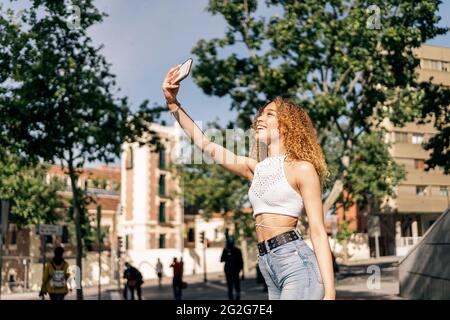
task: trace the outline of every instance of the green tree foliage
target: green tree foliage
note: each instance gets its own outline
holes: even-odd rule
[[[23,227],[29,227],[43,223],[51,223],[63,218],[58,212],[63,205],[63,199],[56,193],[61,187],[59,182],[52,180],[47,185],[46,177],[48,166],[39,164],[39,165],[29,164],[24,160],[2,149],[0,160],[0,199],[6,200],[10,200],[11,206],[10,222]]]
[[[365,134],[361,136],[361,140],[353,150],[353,157],[350,165],[348,174],[344,179],[344,188],[347,192],[345,198],[341,193],[340,203],[344,204],[344,208],[348,209],[356,202],[360,208],[369,206],[373,209],[380,210],[381,202],[386,197],[396,197],[394,187],[407,175],[404,167],[394,162],[388,151],[388,145],[380,142],[384,140],[382,132],[373,132],[370,134]]]
[[[435,126],[441,133],[428,146],[434,149],[430,163],[448,163],[448,116],[448,101],[440,101],[437,105],[438,92],[448,100],[448,89],[428,82],[418,83],[416,70],[420,62],[412,51],[428,40],[446,32],[446,28],[437,27],[440,18],[437,14],[440,1],[367,1],[265,0],[267,15],[259,14],[258,7],[263,1],[251,0],[210,0],[207,9],[211,14],[223,17],[227,23],[225,37],[199,41],[192,51],[197,57],[197,64],[193,70],[193,76],[197,84],[208,95],[231,97],[231,108],[239,112],[237,125],[247,129],[257,108],[278,95],[289,97],[305,107],[316,126],[320,140],[325,149],[330,136],[336,135],[338,139],[332,147],[339,157],[329,166],[334,168],[334,185],[324,206],[325,210],[333,204],[344,187],[344,178],[348,174],[354,152],[361,140],[360,135],[379,129],[384,118],[398,126],[435,114],[439,115],[435,120]]]
[[[336,240],[341,243],[348,241],[349,241],[353,234],[355,234],[355,232],[354,231],[350,229],[350,225],[351,221],[347,221],[343,221],[340,225],[339,223],[338,231],[336,235]]]
[[[67,2],[62,0],[32,0],[18,21],[11,21],[3,12],[0,23],[7,28],[0,28],[0,47],[8,48],[0,53],[8,59],[8,70],[0,80],[3,94],[0,102],[2,114],[0,119],[2,134],[6,135],[20,151],[26,153],[30,160],[42,160],[67,166],[73,194],[73,210],[77,243],[77,265],[82,271],[83,239],[82,222],[87,220],[82,191],[77,185],[80,170],[87,161],[99,161],[107,163],[114,161],[121,152],[121,144],[125,141],[133,141],[144,136],[145,131],[151,133],[138,141],[142,143],[155,143],[154,136],[148,127],[148,123],[153,122],[158,116],[162,108],[150,108],[145,100],[134,114],[130,109],[126,97],[116,98],[118,92],[114,75],[109,71],[110,66],[101,53],[102,46],[95,47],[87,32],[91,26],[102,22],[105,15],[97,10],[92,0]],[[77,292],[78,300],[83,298],[81,288]]]

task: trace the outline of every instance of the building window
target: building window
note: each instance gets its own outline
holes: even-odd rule
[[[166,167],[165,151],[165,147],[163,145],[159,151],[159,168],[161,169],[165,169]]]
[[[422,144],[423,142],[424,135],[423,134],[413,133],[412,138],[412,143],[415,144]]]
[[[16,245],[17,243],[17,231],[15,227],[14,227],[11,234],[11,245]]]
[[[422,169],[420,170],[424,169],[424,167],[425,161],[422,159],[414,159],[414,165],[415,169]]]
[[[164,234],[160,234],[159,239],[159,248],[163,249],[164,248],[166,247],[166,235]]]
[[[161,196],[165,196],[165,175],[160,175],[159,182],[159,195]]]
[[[421,59],[421,68],[423,69],[427,69],[439,71],[448,72],[450,71],[450,63],[446,61],[439,60],[425,59]]]
[[[115,191],[119,191],[120,189],[120,182],[116,181],[113,181],[112,186],[112,190]]]
[[[421,196],[425,196],[426,194],[426,186],[416,186],[416,195]]]
[[[420,62],[420,68],[423,69],[427,69],[428,65],[428,60],[426,59],[421,59]]]
[[[159,222],[161,223],[165,223],[166,221],[165,202],[161,202],[159,208]]]
[[[442,65],[441,61],[435,60],[431,60],[431,69],[434,70],[440,70],[441,68],[441,63]]]
[[[195,235],[194,228],[189,228],[188,233],[188,242],[195,242]]]
[[[439,192],[440,196],[448,196],[448,190],[447,186],[440,186]]]
[[[128,148],[126,154],[126,169],[133,169],[133,150],[131,146],[129,147]]]
[[[395,141],[401,143],[407,143],[408,141],[408,134],[405,132],[396,132],[395,135]]]
[[[125,246],[126,250],[131,250],[132,248],[132,235],[129,235],[129,234],[125,236]]]

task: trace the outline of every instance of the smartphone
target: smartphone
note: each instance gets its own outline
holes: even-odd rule
[[[193,61],[192,58],[190,58],[184,62],[179,69],[179,74],[176,79],[175,78],[172,82],[172,84],[174,84],[178,83],[184,79],[189,75]]]

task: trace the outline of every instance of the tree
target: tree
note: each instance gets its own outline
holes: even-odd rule
[[[67,6],[63,0],[33,0],[14,29],[16,37],[0,37],[13,52],[10,56],[12,68],[8,78],[16,85],[3,88],[8,94],[4,100],[2,108],[6,115],[2,124],[4,132],[31,158],[62,164],[62,168],[67,166],[73,195],[72,204],[76,233],[77,265],[82,272],[83,240],[82,221],[86,220],[82,192],[77,182],[80,172],[87,161],[101,161],[109,164],[120,154],[122,142],[130,142],[142,137],[146,131],[148,139],[140,138],[139,143],[155,143],[155,139],[147,124],[153,122],[163,108],[149,109],[147,100],[143,102],[135,114],[129,109],[127,97],[115,98],[118,93],[114,77],[109,70],[110,66],[101,54],[102,47],[94,47],[86,31],[90,26],[101,22],[105,14],[99,12],[91,0],[83,1],[73,1],[72,5]],[[77,290],[77,299],[83,299],[82,287]]]
[[[347,262],[349,258],[348,245],[349,241],[355,233],[355,232],[351,230],[349,226],[350,226],[351,221],[342,221],[344,222],[340,224],[338,228],[338,231],[336,235],[336,239],[338,242],[342,244],[342,250],[343,258],[344,262]]]
[[[373,133],[361,135],[361,142],[354,148],[352,158],[347,175],[344,179],[345,198],[342,193],[338,202],[343,204],[344,212],[356,202],[360,209],[369,206],[379,212],[382,206],[386,207],[386,203],[382,203],[387,197],[394,198],[396,197],[394,186],[398,185],[399,182],[405,178],[406,174],[404,167],[394,162],[388,151],[388,145],[379,142],[383,140],[383,133],[379,132],[371,132]]]
[[[428,40],[447,31],[437,25],[440,19],[437,13],[440,1],[431,0],[418,2],[405,1],[321,1],[265,0],[269,12],[276,12],[269,18],[257,15],[259,0],[232,0],[228,1],[210,0],[207,9],[212,15],[221,15],[228,24],[224,38],[199,41],[192,51],[197,57],[198,62],[193,71],[193,76],[198,86],[208,95],[231,97],[231,109],[236,109],[239,113],[236,125],[247,129],[257,108],[278,95],[289,97],[304,107],[308,112],[316,126],[322,145],[325,149],[332,132],[337,134],[338,144],[333,146],[338,153],[337,162],[329,166],[335,168],[332,187],[324,203],[324,212],[336,201],[344,188],[345,178],[349,173],[354,151],[361,143],[360,135],[380,129],[383,120],[388,119],[396,126],[425,117],[432,113],[441,115],[433,120],[441,134],[431,140],[429,147],[437,151],[430,163],[448,163],[448,159],[438,153],[448,144],[448,104],[440,103],[436,106],[437,92],[448,94],[448,89],[430,83],[417,83],[417,69],[419,62],[412,51]]]
[[[25,160],[18,157],[4,150],[0,150],[0,199],[9,200],[11,204],[11,209],[10,222],[23,227],[29,227],[37,224],[54,222],[62,218],[58,211],[63,205],[63,201],[57,193],[61,186],[57,181],[51,181],[46,184],[46,175],[48,166],[39,164],[38,166],[28,164]]]
[[[422,111],[422,118],[427,119],[419,122],[423,123],[431,121],[428,116],[430,113],[434,122],[435,127],[438,131],[438,133],[429,139],[428,143],[425,143],[424,148],[431,151],[430,158],[425,162],[427,166],[425,169],[427,171],[438,166],[442,168],[446,174],[450,174],[450,107],[450,90],[448,90],[444,87],[434,85],[430,83],[421,83],[422,89],[427,91],[426,98],[427,96],[428,103],[424,104],[424,108]]]

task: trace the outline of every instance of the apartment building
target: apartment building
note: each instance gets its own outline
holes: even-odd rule
[[[389,205],[393,208],[392,225],[384,224],[384,233],[394,239],[395,251],[396,255],[405,255],[411,247],[415,245],[439,216],[450,204],[449,194],[450,190],[450,176],[444,174],[442,169],[438,168],[425,172],[425,160],[429,158],[429,152],[424,149],[422,145],[437,132],[432,122],[425,124],[408,123],[403,127],[395,127],[386,120],[384,124],[388,131],[386,139],[392,143],[390,151],[396,162],[405,166],[406,178],[396,189],[397,198],[389,200]],[[450,86],[450,48],[424,45],[414,52],[420,58],[419,81],[428,81],[431,77],[433,83]]]

